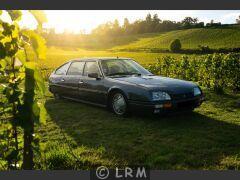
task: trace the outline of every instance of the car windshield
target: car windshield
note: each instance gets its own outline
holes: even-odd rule
[[[129,59],[111,59],[107,60],[103,60],[102,59],[101,64],[103,71],[103,73],[107,76],[118,76],[135,75],[152,75],[152,74],[140,65],[134,61]]]

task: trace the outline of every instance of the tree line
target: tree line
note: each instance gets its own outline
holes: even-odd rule
[[[152,33],[163,32],[174,30],[182,29],[197,28],[210,27],[229,26],[229,24],[221,24],[221,22],[216,22],[212,20],[208,23],[204,24],[204,22],[200,22],[198,18],[194,17],[185,17],[182,21],[178,21],[162,20],[158,17],[158,14],[150,15],[152,14],[147,14],[147,16],[143,19],[137,20],[131,23],[129,21],[126,17],[124,20],[124,22],[122,26],[119,25],[119,21],[117,19],[113,22],[109,22],[100,25],[94,29],[93,28],[92,34],[105,35],[111,35],[132,34]],[[238,20],[237,18],[236,20],[236,24],[240,24],[240,15]]]
[[[145,19],[141,20],[137,20],[132,23],[131,24],[127,18],[124,19],[124,22],[122,26],[120,26],[118,20],[113,21],[115,22],[110,22],[100,25],[92,31],[92,34],[107,35],[111,35],[132,34],[153,33],[162,32],[180,29],[187,28],[197,28],[204,27],[204,22],[199,22],[198,18],[189,17],[185,17],[182,21],[179,22],[167,20],[161,20],[156,13],[152,16],[153,15],[149,14],[148,14]]]

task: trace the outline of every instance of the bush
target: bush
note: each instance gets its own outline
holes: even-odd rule
[[[176,39],[172,41],[170,45],[170,50],[173,52],[179,52],[181,49],[181,43],[179,39]]]
[[[228,81],[228,86],[232,88],[235,91],[240,91],[240,54],[237,54],[231,53],[225,56],[226,65],[225,68],[226,68],[225,71]]]
[[[215,92],[219,93],[223,93],[223,90],[227,83],[226,69],[224,58],[226,57],[221,54],[215,54],[211,56],[212,60],[211,74],[212,86]]]
[[[210,53],[211,51],[212,50],[208,47],[210,46],[206,46],[198,45],[199,50],[203,53]]]
[[[199,56],[192,59],[189,58],[189,56],[184,56],[180,59],[176,59],[169,56],[164,57],[161,59],[159,59],[157,63],[149,65],[149,69],[152,73],[169,77],[177,78],[187,80],[198,82],[202,86],[213,89],[215,92],[222,93],[227,88],[236,91],[240,91],[240,54],[236,53],[232,53],[228,54],[215,54]]]

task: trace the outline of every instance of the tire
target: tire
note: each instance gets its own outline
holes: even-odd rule
[[[57,101],[58,100],[62,99],[62,96],[57,93],[54,93],[54,97]]]
[[[125,117],[129,115],[128,104],[127,100],[125,96],[122,92],[118,91],[115,91],[115,92],[111,94],[109,105],[112,112],[117,115],[120,116]]]

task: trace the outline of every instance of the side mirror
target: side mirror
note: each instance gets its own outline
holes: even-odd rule
[[[99,73],[90,73],[89,72],[88,77],[98,79],[100,79],[99,75],[97,74]]]

